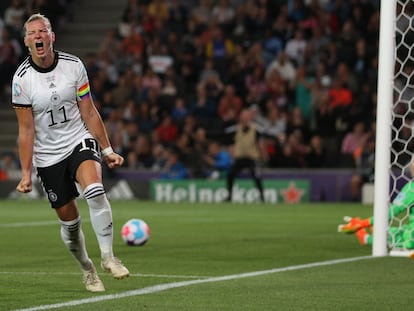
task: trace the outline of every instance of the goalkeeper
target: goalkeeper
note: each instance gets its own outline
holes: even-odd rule
[[[388,236],[388,245],[393,248],[414,249],[414,180],[407,183],[401,190],[397,197],[393,200],[388,212],[388,221],[405,212],[408,217],[408,223],[401,226],[393,226],[389,227]],[[357,217],[353,218],[345,215],[344,219],[347,223],[338,225],[338,231],[345,233],[355,233],[361,245],[372,245],[373,241],[372,229],[374,222],[374,217],[372,217],[361,219]]]

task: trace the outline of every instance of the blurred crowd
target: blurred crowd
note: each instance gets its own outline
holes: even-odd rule
[[[232,157],[232,137],[226,134],[225,129],[237,123],[240,111],[246,108],[251,109],[255,122],[267,132],[260,141],[261,163],[264,168],[303,168],[356,167],[367,153],[373,153],[372,146],[375,130],[379,29],[379,0],[129,0],[117,27],[108,30],[96,52],[82,57],[87,68],[94,100],[102,115],[115,150],[125,156],[125,168],[163,171],[166,178],[214,178],[225,173],[226,168],[215,167],[215,159],[225,153]],[[0,43],[1,88],[8,87],[14,69],[26,52],[21,45],[21,27],[25,17],[31,12],[40,11],[53,18],[54,28],[64,27],[66,1],[13,0],[0,21],[2,36]],[[169,167],[180,167],[180,172],[170,172]]]

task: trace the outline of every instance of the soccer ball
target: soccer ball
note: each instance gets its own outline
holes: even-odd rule
[[[121,234],[124,241],[127,245],[134,246],[141,246],[145,244],[148,240],[150,236],[150,229],[146,222],[140,219],[131,219],[125,223],[122,228]]]

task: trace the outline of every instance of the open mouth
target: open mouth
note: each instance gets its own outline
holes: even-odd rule
[[[43,42],[36,42],[35,45],[36,49],[40,49],[43,48]]]

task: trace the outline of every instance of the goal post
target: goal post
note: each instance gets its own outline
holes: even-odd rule
[[[372,252],[372,256],[409,256],[414,255],[414,250],[411,245],[414,245],[414,229],[408,229],[407,222],[411,219],[411,226],[414,219],[410,214],[412,206],[406,206],[406,211],[400,215],[394,215],[393,219],[388,219],[388,210],[392,201],[400,192],[402,187],[413,178],[409,169],[410,163],[414,155],[414,48],[412,43],[414,39],[414,25],[412,17],[414,10],[414,2],[410,0],[381,0],[380,17],[380,26],[377,92],[376,146],[375,169],[374,202],[374,230]],[[408,191],[413,184],[409,184],[404,192],[404,196],[412,196]]]
[[[377,100],[376,141],[375,172],[374,197],[374,229],[372,253],[373,256],[386,256],[388,253],[387,247],[388,221],[388,211],[390,188],[390,158],[391,136],[391,117],[393,97],[393,86],[395,55],[395,32],[396,2],[388,0],[381,0],[380,13],[379,61],[378,66]]]

